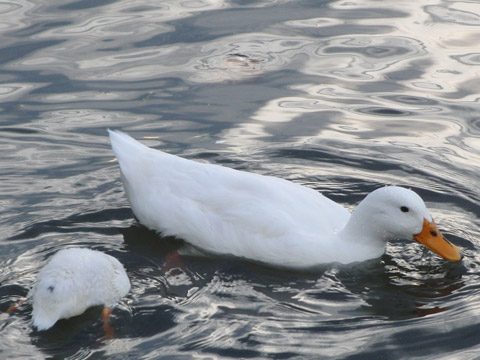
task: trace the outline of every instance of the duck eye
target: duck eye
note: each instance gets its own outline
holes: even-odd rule
[[[405,212],[409,212],[409,208],[405,206],[402,206],[400,209],[401,211],[407,213]]]

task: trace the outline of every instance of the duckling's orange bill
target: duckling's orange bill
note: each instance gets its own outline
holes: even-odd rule
[[[448,260],[455,261],[460,261],[463,257],[459,248],[444,239],[433,220],[429,222],[424,218],[423,228],[421,232],[413,236],[415,240],[421,243],[434,252],[444,258]]]

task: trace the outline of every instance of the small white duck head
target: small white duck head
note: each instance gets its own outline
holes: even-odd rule
[[[377,242],[383,244],[392,239],[413,239],[421,243],[437,254],[448,260],[458,261],[462,259],[461,249],[444,239],[428,211],[422,199],[414,192],[405,188],[394,186],[388,186],[376,190],[371,193],[358,205],[345,229],[350,238],[356,237],[368,243]]]
[[[68,295],[72,293],[72,289],[66,288],[63,281],[54,280],[51,273],[47,278],[43,277],[40,277],[35,285],[34,292],[32,293],[34,304],[32,315],[34,326],[39,330],[45,330],[53,326],[60,318],[77,315],[77,313],[69,314],[70,309],[77,309],[76,298]],[[62,279],[62,274],[58,274],[58,278]]]
[[[39,330],[45,330],[53,326],[59,319],[68,318],[81,314],[89,307],[103,304],[106,308],[113,308],[118,301],[130,291],[130,282],[123,266],[116,258],[98,251],[84,248],[67,248],[57,252],[40,271],[35,284],[28,295],[33,301],[33,309],[32,313],[33,325]]]

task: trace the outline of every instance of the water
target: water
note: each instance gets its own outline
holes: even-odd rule
[[[67,2],[19,0],[0,3],[0,129],[1,133],[0,182],[0,311],[26,295],[40,267],[59,249],[69,246],[87,246],[114,255],[126,266],[133,289],[114,311],[115,340],[104,338],[99,307],[59,324],[45,333],[31,328],[31,305],[25,303],[16,314],[0,316],[0,357],[5,358],[223,359],[227,358],[324,359],[480,359],[480,291],[478,271],[480,136],[480,53],[478,49],[480,6],[477,1],[270,1],[72,1]],[[463,263],[448,263],[411,242],[393,241],[382,258],[348,266],[328,265],[312,274],[270,268],[242,260],[216,257],[181,257],[181,268],[168,268],[167,259],[183,243],[161,237],[135,224],[124,193],[105,129],[123,129],[149,145],[185,157],[288,179],[314,188],[351,209],[371,190],[389,183],[413,188],[423,197],[445,236],[465,251]]]

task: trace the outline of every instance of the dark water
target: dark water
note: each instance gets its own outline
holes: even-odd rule
[[[74,245],[99,249],[118,258],[126,266],[133,289],[114,311],[115,340],[104,338],[98,307],[58,324],[48,332],[36,332],[31,328],[31,304],[23,305],[18,313],[0,317],[0,358],[139,359],[302,358],[369,359],[480,359],[479,207],[480,133],[480,4],[475,1],[231,1],[40,1],[9,0],[0,3],[0,222],[0,311],[26,295],[40,267],[59,249]],[[284,178],[315,188],[351,209],[370,191],[387,183],[410,187],[422,195],[445,236],[465,250],[463,263],[447,263],[413,243],[391,242],[383,258],[346,266],[330,265],[313,274],[272,269],[241,260],[216,257],[181,257],[181,268],[166,268],[168,255],[183,245],[135,225],[106,136],[106,128],[121,129],[155,147],[190,158]]]

